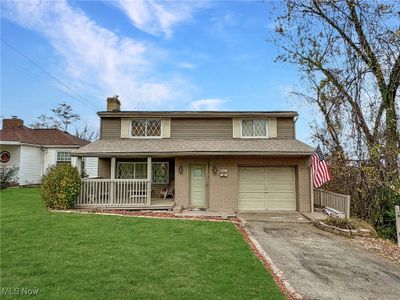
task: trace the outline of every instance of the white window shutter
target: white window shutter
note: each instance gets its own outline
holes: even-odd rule
[[[162,138],[170,138],[171,136],[171,119],[165,119],[161,121],[162,131]]]
[[[129,128],[130,120],[125,118],[121,118],[121,138],[129,138],[129,130],[130,130]]]
[[[242,120],[235,118],[233,118],[233,138],[240,138],[240,129],[241,123],[240,121]]]
[[[276,138],[277,136],[277,118],[269,118],[268,121],[268,137],[271,138]]]

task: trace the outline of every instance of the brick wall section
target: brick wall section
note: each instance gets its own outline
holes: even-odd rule
[[[294,158],[286,157],[233,157],[215,158],[217,157],[202,158],[188,157],[176,158],[175,179],[175,200],[177,205],[181,205],[185,208],[189,206],[189,168],[190,164],[199,163],[205,163],[208,167],[208,208],[222,210],[236,210],[238,201],[238,176],[240,166],[294,166],[296,170],[297,206],[297,210],[301,212],[309,212],[311,204],[309,158],[301,157]],[[212,170],[214,165],[219,170],[223,168],[228,170],[228,177],[220,177],[218,173],[214,174]],[[183,166],[183,170],[182,174],[179,173],[179,166]]]

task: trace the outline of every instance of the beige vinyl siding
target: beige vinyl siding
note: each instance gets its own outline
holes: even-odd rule
[[[203,118],[199,119],[189,118],[182,119],[171,119],[171,138],[187,138],[191,139],[212,138],[218,139],[225,138],[232,138],[232,119],[230,118],[217,119]]]
[[[111,174],[111,159],[109,158],[99,158],[98,161],[98,176],[101,178],[109,179]]]
[[[121,118],[101,118],[100,121],[100,139],[117,139],[121,138]]]
[[[181,119],[164,119],[162,124],[163,128],[163,138],[188,138],[192,139],[211,138],[219,139],[224,138],[240,138],[240,119],[236,118],[224,118],[220,119],[212,118],[200,118],[198,119],[185,118]],[[110,139],[127,138],[129,133],[129,118],[101,118],[100,129],[100,139]],[[292,118],[268,118],[269,124],[268,128],[269,132],[269,137],[288,138],[295,138],[295,124]]]
[[[295,138],[295,124],[293,118],[277,118],[277,134],[278,138]]]

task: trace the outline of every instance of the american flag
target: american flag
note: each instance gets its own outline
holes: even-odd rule
[[[319,146],[318,146],[315,152],[313,153],[312,158],[312,162],[313,180],[314,186],[317,188],[321,187],[324,183],[331,180],[331,175],[329,171],[328,167],[323,154]]]

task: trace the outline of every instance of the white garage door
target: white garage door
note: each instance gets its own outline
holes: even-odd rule
[[[293,167],[241,167],[239,170],[239,210],[255,210],[259,211],[266,210],[281,210],[292,211],[296,210],[295,174]]]

